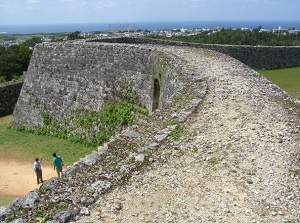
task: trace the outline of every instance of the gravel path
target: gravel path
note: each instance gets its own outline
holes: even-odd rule
[[[233,59],[217,53],[199,49],[172,48],[163,47],[162,50],[178,55],[185,61],[186,73],[193,76],[196,81],[200,79],[206,81],[208,85],[208,91],[203,102],[184,124],[184,128],[181,138],[176,141],[169,139],[160,148],[154,163],[140,171],[136,171],[126,184],[117,187],[109,193],[103,194],[95,204],[89,216],[82,218],[80,222],[180,222],[300,222],[300,192],[299,115],[299,102],[290,102],[286,94],[260,76],[253,70]]]

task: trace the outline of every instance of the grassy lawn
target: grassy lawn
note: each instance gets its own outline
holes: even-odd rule
[[[63,139],[52,137],[47,136],[35,135],[30,133],[17,131],[10,128],[11,116],[8,116],[0,118],[0,150],[1,158],[8,159],[18,160],[22,161],[29,160],[34,161],[35,157],[43,158],[43,165],[51,165],[52,159],[52,153],[55,152],[62,157],[66,165],[72,165],[76,161],[95,150],[97,149],[93,147],[88,147],[84,145],[76,143]]]
[[[97,148],[92,147],[88,147],[84,145],[71,142],[67,140],[46,136],[36,135],[29,133],[17,131],[10,128],[10,124],[12,116],[8,116],[0,118],[0,149],[1,159],[6,159],[18,161],[30,161],[33,163],[35,157],[43,158],[43,165],[48,166],[52,165],[52,153],[55,152],[62,157],[64,161],[66,166],[71,165],[78,160],[86,155],[90,153]],[[12,196],[0,195],[0,206],[6,205],[18,197]]]
[[[296,67],[292,68],[281,69],[271,70],[259,70],[258,72],[265,77],[281,88],[292,96],[300,100],[300,67]]]
[[[0,198],[0,206],[4,206],[8,204],[17,198],[19,197],[11,196],[1,195]]]

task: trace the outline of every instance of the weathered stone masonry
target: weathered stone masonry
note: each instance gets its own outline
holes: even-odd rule
[[[274,69],[291,67],[300,66],[300,46],[256,46],[234,45],[207,44],[195,43],[190,43],[160,40],[140,38],[116,38],[112,39],[98,39],[92,41],[128,43],[134,44],[158,44],[162,45],[183,46],[208,49],[216,51],[230,56],[246,64],[254,69]]]
[[[76,43],[63,43],[41,44],[36,46],[34,51],[24,84],[14,113],[13,121],[13,125],[23,125],[29,127],[33,127],[43,123],[42,112],[47,111],[51,117],[61,120],[69,115],[72,110],[80,111],[85,110],[99,111],[103,108],[104,100],[113,98],[113,89],[124,88],[131,86],[136,91],[142,103],[151,111],[153,106],[154,84],[155,80],[159,82],[160,88],[160,92],[158,108],[161,108],[180,88],[176,75],[176,68],[168,65],[172,63],[171,57],[152,48],[137,46],[99,43],[74,42]]]
[[[204,169],[195,168],[191,159],[186,159],[196,171],[192,178],[196,177],[209,187],[196,187],[198,192],[202,193],[199,197],[203,202],[212,201],[214,207],[210,213],[201,208],[200,212],[220,219],[231,218],[231,222],[277,222],[298,219],[298,203],[297,191],[287,179],[292,180],[287,172],[282,173],[281,160],[278,161],[279,167],[273,171],[276,155],[280,154],[288,159],[291,154],[284,147],[291,148],[297,144],[291,137],[297,133],[292,121],[282,126],[290,119],[279,109],[278,115],[267,108],[282,107],[271,98],[281,101],[292,100],[289,96],[251,69],[238,61],[223,54],[202,49],[169,47],[121,44],[93,43],[88,44],[84,43],[57,43],[39,45],[35,50],[15,113],[17,121],[30,121],[38,125],[41,111],[48,109],[53,115],[62,116],[67,114],[72,105],[78,109],[101,109],[102,97],[109,97],[112,89],[130,83],[144,101],[148,108],[159,108],[150,115],[113,137],[107,144],[70,167],[64,171],[64,180],[52,178],[43,183],[41,187],[16,200],[7,206],[0,208],[0,221],[27,222],[52,219],[46,222],[99,222],[90,218],[90,211],[100,205],[99,201],[108,201],[112,209],[99,208],[101,213],[118,211],[122,208],[121,203],[102,197],[105,193],[112,192],[112,197],[119,197],[114,195],[132,175],[140,182],[139,170],[160,160],[165,171],[174,158],[168,159],[175,155],[178,161],[174,167],[180,169],[181,175],[174,174],[173,170],[167,174],[163,171],[157,174],[164,178],[171,176],[195,186],[194,182],[186,178],[187,171],[182,171],[182,155],[190,150],[198,165],[203,165]],[[190,124],[196,120],[195,130],[184,133],[179,141],[172,140],[172,132],[183,123]],[[226,159],[217,165],[221,170],[219,177],[211,174],[219,170],[214,167],[208,172],[209,157],[219,157],[219,151]],[[261,212],[266,206],[267,195],[272,195],[268,203],[279,203],[266,212]],[[181,188],[177,182],[161,189],[164,194],[166,189]],[[185,213],[189,213],[191,209],[179,199],[178,208],[185,207]],[[174,194],[186,196],[189,186]],[[237,184],[236,191],[227,189],[231,181]],[[274,172],[279,173],[278,178],[284,181],[268,181],[274,177]],[[265,127],[264,119],[269,126],[280,126],[273,131]],[[291,212],[278,213],[282,206],[284,210],[291,205]],[[206,190],[219,184],[224,190]],[[178,214],[182,220],[187,216],[179,209]],[[249,173],[253,173],[254,165],[258,166],[257,176]],[[44,219],[36,217],[35,213],[44,213]],[[160,222],[171,222],[168,220],[158,220],[149,215],[151,219]],[[279,135],[287,140],[276,143]],[[216,196],[226,195],[225,203]],[[230,174],[233,169],[239,169],[235,175]],[[152,179],[145,184],[148,191]],[[203,177],[199,177],[198,170],[203,171]],[[282,204],[278,196],[286,198]],[[202,117],[198,121],[190,116]],[[278,193],[272,185],[279,187]],[[204,193],[209,199],[202,199]],[[189,218],[189,223],[197,219]],[[173,95],[180,96],[170,100]],[[243,191],[243,198],[240,192],[241,187]],[[194,205],[194,200],[188,203]],[[215,210],[221,211],[215,215]],[[232,198],[229,203],[228,196]],[[227,114],[224,118],[223,111]]]
[[[300,47],[288,47],[282,46],[278,47],[258,46],[245,46],[229,45],[207,44],[199,44],[178,42],[174,42],[159,40],[139,38],[116,38],[114,39],[104,39],[92,40],[92,42],[111,42],[122,43],[145,44],[155,44],[179,46],[187,46],[199,48],[204,48],[220,52],[233,57],[239,60],[254,69],[270,69],[300,66]],[[43,55],[47,56],[43,62],[50,64],[52,62],[60,66],[61,72],[68,71],[69,73],[66,78],[71,78],[77,75],[76,66],[70,70],[70,66],[59,64],[63,62],[72,63],[77,63],[77,67],[86,62],[85,69],[89,76],[94,74],[95,70],[97,70],[99,65],[91,65],[97,63],[100,58],[95,49],[97,49],[91,45],[86,47],[82,46],[78,50],[74,45],[67,51],[68,47],[61,45],[62,47],[50,44],[47,46],[37,46],[37,48],[41,50],[36,50],[36,57],[40,58],[33,58],[31,62],[37,64],[43,60]],[[10,97],[10,93],[3,93],[13,88],[17,89],[21,87],[18,82],[14,88],[13,85],[9,85],[9,88],[1,88],[1,96],[0,111],[4,114],[11,114],[16,102],[16,97]],[[147,59],[146,58],[138,61],[139,65],[135,64],[135,61],[133,64],[138,66],[144,63]],[[125,58],[121,60],[117,59],[111,62],[116,68],[117,60],[121,61]],[[129,56],[126,52],[120,52],[119,57],[124,55]],[[105,68],[107,73],[113,66]],[[60,56],[64,51],[66,54],[64,58]],[[64,96],[66,97],[75,97],[75,94]],[[51,54],[53,48],[57,52],[52,55]],[[64,80],[70,84],[71,84],[72,80]],[[152,108],[151,104],[147,104],[148,108]],[[63,92],[64,88],[60,88],[59,91]],[[73,58],[80,58],[77,62]],[[99,83],[102,81],[98,80],[94,83]],[[152,100],[148,97],[148,103]],[[109,51],[116,49],[112,47]],[[130,63],[126,65],[130,68]],[[41,120],[36,120],[38,124]],[[86,56],[83,52],[87,52]],[[84,72],[83,68],[80,72]],[[42,77],[39,81],[43,81]],[[15,91],[20,93],[20,90]],[[32,70],[37,69],[33,67]],[[80,81],[78,78],[76,81]],[[141,91],[142,96],[144,95]]]
[[[145,99],[154,97],[155,104],[149,103],[150,109],[158,104],[158,108],[150,115],[139,121],[134,125],[125,129],[114,137],[105,145],[100,147],[94,152],[79,161],[64,171],[65,181],[57,178],[52,178],[43,183],[40,188],[30,192],[26,195],[17,199],[7,206],[0,208],[0,222],[9,219],[15,219],[20,222],[28,222],[33,219],[36,210],[47,214],[55,222],[70,222],[81,218],[83,210],[87,210],[103,194],[126,181],[134,171],[154,161],[149,154],[154,154],[175,128],[189,116],[201,102],[207,90],[207,82],[202,79],[193,80],[194,73],[186,73],[182,59],[177,55],[152,46],[138,46],[114,44],[88,44],[74,43],[60,44],[39,45],[35,50],[15,112],[14,120],[25,120],[22,116],[28,116],[29,121],[37,121],[29,115],[39,117],[39,108],[43,107],[43,101],[50,103],[64,104],[63,95],[59,90],[51,86],[57,86],[66,79],[66,70],[61,73],[61,68],[51,61],[58,61],[63,58],[73,50],[87,53],[93,51],[106,51],[103,60],[94,60],[95,64],[89,66],[99,65],[98,71],[103,67],[111,66],[111,62],[119,58],[118,63],[129,64],[134,67],[138,67],[138,59],[145,59],[144,66],[149,68],[141,72],[138,68],[132,76],[126,74],[134,71],[125,69],[126,65],[119,65],[124,68],[124,73],[117,73],[119,67],[115,67],[115,72],[105,74],[115,78],[118,83],[127,84],[124,80],[131,77],[131,83],[138,92],[145,89],[140,88],[143,79],[146,83],[147,89],[151,89],[149,94]],[[106,88],[118,86],[113,84],[104,86],[95,83],[98,79],[96,78],[91,82],[86,72],[81,71],[83,65],[77,65],[86,57],[81,57],[73,63],[68,63],[77,68],[81,83],[74,82],[73,91],[68,88],[68,92],[78,92],[88,89],[94,84],[96,88]],[[79,101],[75,99],[68,101],[74,104],[81,103],[83,107],[92,106],[94,99],[91,103]],[[171,99],[172,95],[181,95],[181,104]],[[47,93],[54,97],[53,103],[47,96],[45,88],[48,87]],[[60,111],[56,111],[49,106],[50,111],[54,114],[61,115]],[[81,92],[81,98],[90,93],[90,91]],[[17,210],[21,209],[25,211],[21,214]],[[109,96],[110,88],[105,93]],[[61,205],[65,208],[56,208]],[[81,89],[78,85],[84,85]],[[71,66],[67,69],[73,70]],[[36,98],[40,103],[35,102]],[[159,88],[159,92],[154,91]],[[136,55],[131,57],[127,55]],[[52,47],[52,51],[48,50]]]

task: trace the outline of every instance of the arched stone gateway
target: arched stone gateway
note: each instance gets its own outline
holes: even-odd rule
[[[160,85],[158,79],[155,79],[154,82],[153,97],[153,102],[152,111],[156,111],[154,110],[158,109],[159,105],[160,89]]]

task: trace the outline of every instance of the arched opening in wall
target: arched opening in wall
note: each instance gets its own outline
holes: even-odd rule
[[[154,86],[153,90],[154,88],[153,95],[153,100],[152,111],[156,110],[156,108],[157,110],[159,105],[160,91],[160,85],[158,79],[155,79],[154,82]]]

